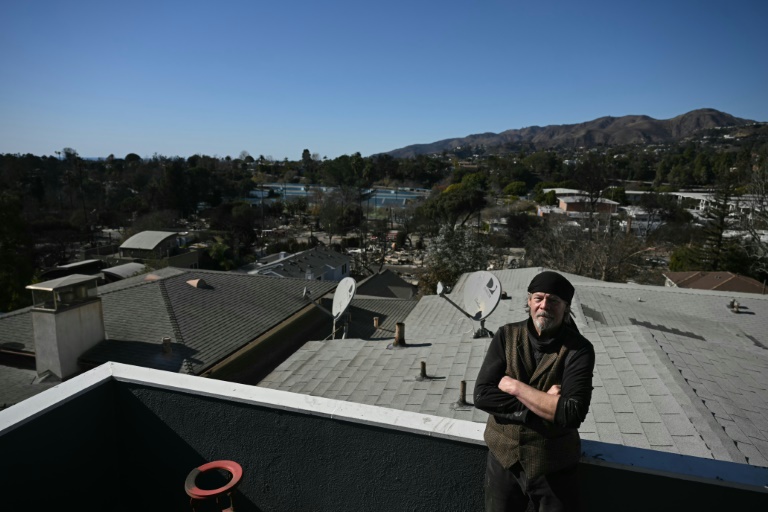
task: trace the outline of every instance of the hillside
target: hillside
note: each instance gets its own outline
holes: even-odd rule
[[[698,109],[668,120],[659,120],[643,115],[631,115],[619,117],[603,117],[583,123],[566,125],[533,126],[520,129],[512,129],[499,133],[489,133],[476,134],[458,138],[446,139],[426,144],[414,144],[385,153],[396,158],[408,158],[423,154],[439,154],[459,147],[474,146],[483,146],[490,151],[524,145],[538,150],[560,148],[590,147],[599,145],[610,146],[633,144],[660,144],[674,142],[693,135],[701,130],[723,127],[729,127],[752,124],[756,121],[738,118],[714,109]]]

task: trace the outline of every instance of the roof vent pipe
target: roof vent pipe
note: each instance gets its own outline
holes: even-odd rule
[[[163,353],[167,354],[171,354],[172,352],[171,338],[165,335],[162,339],[162,347]]]
[[[375,328],[379,328],[379,317],[374,317],[373,319],[373,323]]]
[[[463,380],[460,383],[460,392],[459,396],[458,405],[468,405],[466,401],[466,382],[467,381]]]
[[[406,344],[404,334],[405,327],[403,322],[396,323],[395,337],[394,346],[403,346]]]

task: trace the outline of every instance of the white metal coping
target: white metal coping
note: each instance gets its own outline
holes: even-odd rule
[[[0,436],[22,426],[29,421],[111,379],[193,394],[351,422],[475,444],[484,445],[483,434],[486,424],[425,414],[300,394],[117,363],[108,362],[27,399],[0,412]],[[768,493],[768,468],[669,453],[582,439],[582,462],[590,464],[733,487]]]

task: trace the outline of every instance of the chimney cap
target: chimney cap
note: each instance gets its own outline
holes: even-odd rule
[[[73,275],[65,276],[60,278],[47,281],[26,286],[26,289],[32,290],[49,291],[59,290],[63,288],[68,288],[73,286],[91,282],[97,283],[99,276],[93,275],[71,274]]]

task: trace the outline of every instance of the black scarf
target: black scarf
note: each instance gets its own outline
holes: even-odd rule
[[[543,354],[555,352],[559,350],[562,344],[562,340],[560,338],[563,328],[562,324],[553,335],[547,332],[544,336],[540,336],[537,332],[533,321],[530,317],[527,324],[528,339],[533,349],[533,352],[536,363],[538,365]]]

